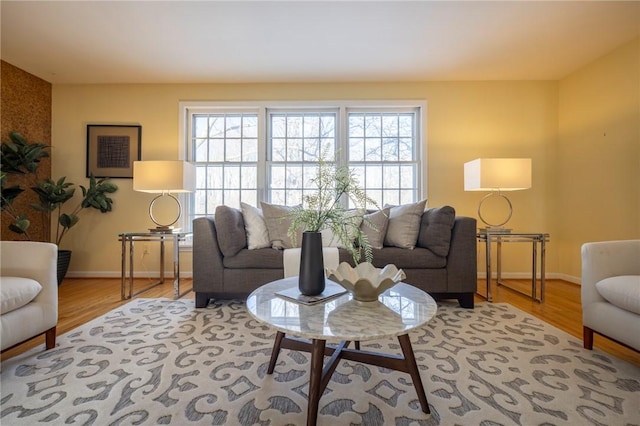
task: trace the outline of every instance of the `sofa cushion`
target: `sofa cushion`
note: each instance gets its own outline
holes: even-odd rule
[[[216,207],[215,216],[215,220],[218,243],[220,249],[224,256],[233,256],[247,246],[247,241],[245,227],[242,212],[237,209],[223,205]]]
[[[446,257],[449,251],[451,238],[451,234],[455,219],[455,211],[453,207],[449,206],[445,206],[437,208],[432,208],[428,209],[423,213],[417,245],[421,247],[427,248],[439,256]]]
[[[241,201],[241,207],[247,238],[247,245],[249,250],[271,247],[267,226],[264,218],[262,210]]]
[[[596,283],[596,289],[600,295],[612,304],[620,308],[640,315],[640,276],[617,276],[604,279]]]
[[[223,264],[225,268],[236,269],[283,269],[283,250],[274,250],[270,248],[269,248],[251,250],[245,249],[239,251],[236,255],[223,258]]]
[[[296,247],[300,247],[302,232],[300,231],[296,238],[295,245],[288,235],[288,230],[292,222],[289,214],[293,209],[295,207],[277,205],[261,202],[263,213],[272,247],[276,249],[283,249]]]
[[[3,315],[24,306],[33,300],[39,293],[42,289],[42,286],[36,281],[32,279],[21,277],[2,277],[2,284],[0,287],[0,314]]]
[[[412,249],[416,246],[420,229],[421,220],[425,208],[426,200],[415,203],[396,206],[384,206],[391,207],[389,215],[389,222],[386,234],[384,240],[384,246],[391,246]]]
[[[410,252],[405,249],[396,247],[386,247],[383,249],[373,249],[373,265],[380,268],[388,264],[392,264],[401,269],[433,269],[446,267],[446,258],[441,257],[436,255],[428,249],[417,247]]]
[[[390,208],[384,208],[384,209],[363,215],[363,220],[360,226],[363,233],[365,235],[373,249],[382,249],[384,244],[384,240],[387,230],[390,212]]]

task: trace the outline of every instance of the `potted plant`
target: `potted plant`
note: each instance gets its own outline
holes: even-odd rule
[[[366,261],[371,263],[373,255],[371,245],[359,225],[368,205],[378,207],[376,202],[368,196],[360,186],[354,171],[345,166],[339,166],[327,163],[322,154],[319,160],[318,173],[312,181],[317,187],[316,193],[303,196],[303,204],[293,209],[290,214],[291,222],[288,233],[293,242],[298,232],[303,231],[301,250],[299,285],[301,293],[307,295],[318,295],[324,290],[324,268],[322,252],[322,229],[328,229],[351,254],[356,264],[360,262],[363,252]],[[354,206],[356,210],[346,210],[342,202],[344,198],[348,198]]]
[[[76,189],[74,183],[66,182],[66,177],[62,177],[55,181],[49,178],[42,180],[37,180],[37,170],[41,159],[47,157],[46,145],[39,143],[29,143],[17,132],[10,133],[11,142],[2,142],[1,158],[2,172],[0,179],[2,188],[1,203],[2,210],[7,212],[13,221],[8,226],[11,231],[24,236],[28,240],[32,239],[29,233],[30,222],[25,211],[20,213],[14,205],[15,199],[26,190],[19,185],[7,186],[7,174],[20,174],[29,176],[31,183],[30,189],[38,196],[38,203],[32,203],[29,207],[41,213],[43,218],[48,218],[53,211],[57,215],[56,224],[55,244],[59,245],[69,229],[78,223],[81,211],[91,208],[96,209],[103,213],[111,211],[113,200],[107,195],[117,191],[118,187],[107,179],[97,179],[91,175],[88,188],[81,185],[82,197],[78,204],[71,210],[67,212],[63,212],[63,206],[73,199]],[[58,283],[60,284],[66,273],[71,255],[71,250],[59,250]]]

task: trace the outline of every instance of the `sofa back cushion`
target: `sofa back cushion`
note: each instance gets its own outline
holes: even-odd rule
[[[21,277],[2,277],[2,284],[0,287],[0,314],[3,315],[24,306],[33,300],[39,293],[42,289],[42,286],[36,281],[32,279]]]
[[[221,205],[216,208],[215,217],[216,230],[219,247],[224,256],[235,256],[239,251],[247,246],[247,240],[243,216],[241,211],[231,207]]]
[[[446,257],[448,255],[450,246],[452,229],[455,221],[455,211],[453,207],[449,206],[443,206],[443,207],[427,209],[422,216],[420,230],[417,245],[428,249],[438,256]]]

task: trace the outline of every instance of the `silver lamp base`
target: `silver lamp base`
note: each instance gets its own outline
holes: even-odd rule
[[[487,227],[478,229],[480,233],[490,233],[499,234],[497,233],[507,234],[511,233],[512,229],[503,227],[510,219],[513,211],[511,202],[505,195],[500,192],[491,192],[482,198],[479,204],[478,209],[478,215],[481,220]],[[482,209],[483,203],[492,197],[499,197],[503,198],[506,202],[508,206],[508,214],[505,220],[501,222],[495,223],[490,223],[483,217],[482,213]]]

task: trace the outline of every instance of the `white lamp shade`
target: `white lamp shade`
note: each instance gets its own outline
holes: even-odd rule
[[[134,161],[133,166],[133,189],[137,191],[151,193],[175,193],[194,192],[196,184],[195,176],[196,172],[194,164],[183,161],[179,161],[168,160],[166,161]]]
[[[510,191],[527,189],[531,187],[531,159],[525,158],[482,158],[464,163],[464,191]]]

